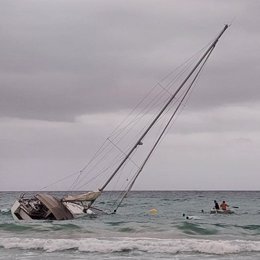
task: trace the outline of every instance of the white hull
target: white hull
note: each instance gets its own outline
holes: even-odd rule
[[[85,214],[91,215],[95,214],[91,209],[87,209],[87,210],[82,206],[78,204],[70,202],[63,202],[63,205],[73,214],[74,218],[79,217],[83,215],[87,215]]]

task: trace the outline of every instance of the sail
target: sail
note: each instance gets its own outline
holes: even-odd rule
[[[63,198],[62,201],[65,202],[76,202],[76,201],[80,202],[89,201],[93,201],[97,199],[101,194],[101,192],[99,191],[96,192],[92,191],[93,192],[89,192],[77,195],[69,195]]]

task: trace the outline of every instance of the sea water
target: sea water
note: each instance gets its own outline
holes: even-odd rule
[[[260,259],[260,191],[137,191],[132,191],[115,214],[110,215],[86,216],[77,219],[62,221],[14,221],[10,212],[10,208],[19,193],[15,192],[0,192],[0,259],[52,259],[56,260],[83,259],[97,260],[102,259],[140,259],[144,260],[153,259],[174,259],[179,260],[202,259],[216,259],[227,260],[231,259],[242,260]],[[229,215],[213,214],[209,213],[215,199],[219,201],[226,200],[230,207],[236,213]],[[105,200],[109,200],[113,192],[108,192],[103,195]],[[53,195],[60,196],[66,194],[66,192],[57,192]],[[97,205],[102,207],[102,202]]]

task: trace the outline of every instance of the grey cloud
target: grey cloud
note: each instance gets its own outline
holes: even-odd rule
[[[168,72],[199,49],[217,34],[223,23],[238,12],[237,20],[221,43],[211,61],[205,78],[202,96],[205,102],[201,103],[201,97],[194,98],[195,107],[215,105],[222,105],[226,102],[244,102],[253,96],[246,93],[255,92],[254,99],[259,99],[259,92],[256,86],[258,76],[256,72],[259,54],[258,47],[259,38],[256,32],[259,19],[256,13],[257,0],[246,3],[242,1],[215,1],[209,2],[201,1],[193,2],[165,1],[161,4],[157,1],[131,1],[127,2],[115,1],[62,1],[61,3],[49,1],[43,3],[31,1],[14,1],[5,3],[1,12],[2,27],[1,34],[2,38],[0,51],[2,59],[0,63],[1,91],[1,116],[70,121],[80,114],[98,111],[114,111],[118,109],[127,109],[135,104],[140,96]],[[241,73],[245,73],[244,66],[251,67],[249,71],[251,74],[240,77]],[[253,84],[245,88],[246,80],[249,76]],[[236,85],[235,95],[231,95],[227,92]],[[249,41],[253,36],[255,44]],[[212,102],[212,92],[216,102]],[[198,16],[202,11],[204,16]],[[251,14],[248,19],[247,12]],[[229,85],[228,91],[226,81]]]

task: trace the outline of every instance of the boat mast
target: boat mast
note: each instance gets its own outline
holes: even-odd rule
[[[159,143],[165,132],[181,106],[191,89],[194,83],[198,77],[208,59],[214,48],[212,48],[200,68],[196,74],[194,78],[185,92],[179,103],[173,113],[157,139],[152,148],[146,157],[141,166],[135,175],[128,188],[120,200],[118,204],[114,210],[113,213],[116,213],[117,210],[120,206],[123,201],[127,195],[131,190],[136,180],[140,174],[150,157]]]
[[[213,50],[217,43],[220,38],[229,26],[225,25],[221,32],[219,34],[200,59],[196,64],[194,67],[178,88],[173,94],[168,101],[154,119],[145,131],[137,141],[130,151],[128,152],[122,161],[105,183],[99,190],[99,191],[103,191],[117,173],[121,168],[130,156],[138,146],[138,145],[142,144],[143,139],[161,116],[166,109],[171,103],[179,92],[183,87],[191,76],[211,51]]]

